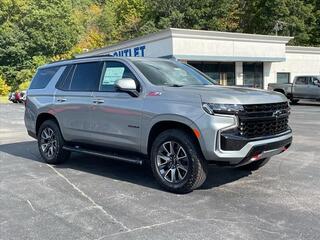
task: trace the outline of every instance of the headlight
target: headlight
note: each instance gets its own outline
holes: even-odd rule
[[[204,110],[205,111],[209,114],[213,115],[216,114],[231,114],[233,115],[238,113],[239,112],[244,110],[243,106],[238,104],[221,104],[207,103],[203,103],[202,106]]]

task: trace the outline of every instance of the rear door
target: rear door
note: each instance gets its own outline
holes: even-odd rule
[[[295,97],[302,98],[306,98],[308,93],[309,87],[309,81],[310,77],[300,76],[302,77],[297,77],[295,82],[293,86],[293,96]]]
[[[60,124],[61,130],[66,141],[81,142],[86,142],[91,140],[90,128],[91,122],[91,114],[90,114],[92,103],[92,93],[98,89],[99,85],[100,77],[103,65],[103,62],[90,62],[86,63],[81,63],[70,66],[67,67],[62,75],[60,80],[57,85],[58,90],[56,91],[55,98],[55,107],[56,115]]]
[[[94,101],[92,115],[93,122],[91,131],[95,142],[99,144],[113,148],[117,148],[135,151],[140,151],[140,138],[141,120],[142,114],[141,112],[143,101],[142,93],[139,97],[134,97],[124,92],[120,92],[115,89],[114,84],[118,79],[126,78],[130,78],[135,80],[138,86],[137,91],[142,92],[140,83],[128,65],[120,61],[106,61],[104,65],[102,76],[100,81],[99,90],[94,92],[93,95]]]

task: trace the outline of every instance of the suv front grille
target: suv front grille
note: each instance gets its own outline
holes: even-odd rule
[[[239,113],[239,126],[238,128],[240,136],[250,138],[254,138],[279,134],[288,130],[288,118],[290,111],[289,106],[287,102],[280,102],[282,103],[263,104],[243,105],[244,111]]]

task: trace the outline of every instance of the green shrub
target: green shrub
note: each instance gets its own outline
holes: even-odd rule
[[[19,86],[19,90],[22,91],[27,90],[29,88],[30,84],[31,81],[24,81],[26,82],[22,82]]]
[[[1,96],[6,95],[4,96],[8,95],[11,89],[10,86],[8,86],[2,76],[0,74],[0,94]]]

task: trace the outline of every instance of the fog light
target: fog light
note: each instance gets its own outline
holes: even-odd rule
[[[262,154],[258,154],[254,156],[249,160],[252,161],[256,161],[260,159],[261,155]]]

